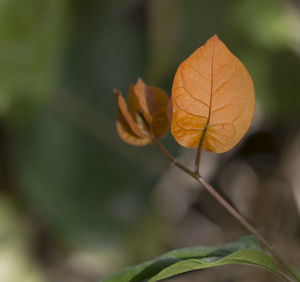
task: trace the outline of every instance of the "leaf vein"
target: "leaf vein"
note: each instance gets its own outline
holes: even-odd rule
[[[185,109],[181,106],[178,105],[176,100],[174,104],[181,110],[190,115],[197,117],[199,117],[207,119],[207,116],[199,115],[200,114],[195,114],[191,113]]]
[[[206,77],[198,70],[190,63],[189,63],[191,68],[202,76],[205,80],[210,80]]]
[[[218,89],[216,89],[211,93],[213,94],[218,91],[227,83],[231,84],[229,83],[231,82],[229,82],[233,76],[236,72],[237,70],[236,62],[234,59],[235,64],[234,62],[235,69],[234,70],[226,81],[224,81],[221,85],[216,88]]]
[[[183,126],[179,124],[178,120],[176,119],[175,118],[177,126],[182,129],[188,131],[202,131],[206,128],[192,128],[190,129]]]

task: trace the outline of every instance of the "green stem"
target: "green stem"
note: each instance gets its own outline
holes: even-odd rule
[[[152,141],[161,151],[170,162],[186,173],[192,177],[204,187],[210,194],[212,196],[242,225],[247,230],[255,236],[258,240],[280,264],[296,281],[300,281],[300,275],[298,271],[293,267],[279,254],[275,250],[253,226],[236,210],[208,183],[199,175],[198,171],[194,172],[186,167],[174,158],[160,142],[158,141],[156,137],[152,137]]]

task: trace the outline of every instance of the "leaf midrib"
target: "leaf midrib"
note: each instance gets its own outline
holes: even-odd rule
[[[202,148],[203,143],[209,126],[212,110],[212,101],[213,83],[213,66],[214,62],[215,46],[216,39],[214,38],[213,42],[213,46],[211,62],[211,79],[210,96],[209,107],[209,111],[207,119],[207,121],[203,130],[203,131],[198,147],[201,148]]]

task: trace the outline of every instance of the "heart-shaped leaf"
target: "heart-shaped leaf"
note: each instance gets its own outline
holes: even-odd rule
[[[247,131],[250,125],[254,114],[255,100],[254,89],[251,77],[242,63],[231,53],[220,39],[215,35],[206,42],[206,44],[198,49],[180,65],[177,71],[173,82],[172,93],[173,115],[171,129],[173,135],[177,142],[183,146],[189,148],[196,148],[199,146],[204,149],[217,153],[225,152],[233,148],[241,139]]]

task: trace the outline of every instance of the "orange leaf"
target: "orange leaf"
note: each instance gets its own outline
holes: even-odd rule
[[[165,135],[169,129],[169,123],[167,115],[168,97],[166,93],[162,89],[155,87],[146,85],[140,78],[136,85],[131,85],[129,92],[129,112],[126,103],[119,90],[114,90],[116,95],[118,108],[117,123],[117,130],[121,138],[126,142],[132,145],[141,146],[145,145],[151,142],[151,135],[158,137]]]
[[[163,136],[168,133],[169,129],[169,122],[167,112],[169,98],[165,91],[159,88],[152,86],[147,85],[139,78],[137,83],[134,87],[134,92],[136,96],[140,106],[140,110],[142,113],[150,128],[153,135],[159,137]]]
[[[198,49],[180,65],[175,75],[172,90],[172,97],[173,111],[171,129],[173,135],[177,142],[183,146],[189,148],[196,148],[199,146],[204,149],[217,153],[223,153],[233,148],[241,139],[247,131],[251,123],[253,117],[255,104],[255,95],[252,80],[248,72],[242,63],[231,53],[220,39],[215,35],[206,42],[206,44]]]
[[[140,129],[138,125],[128,111],[126,103],[119,90],[114,90],[117,99],[118,109],[117,120],[116,125],[119,135],[126,143],[137,146],[142,146],[147,144],[151,142],[151,140],[150,136],[144,133]]]
[[[149,127],[146,121],[143,116],[142,112],[143,112],[140,106],[140,104],[136,95],[134,91],[134,85],[130,85],[129,96],[129,111],[130,113],[137,125],[140,130],[148,135],[149,135]]]

